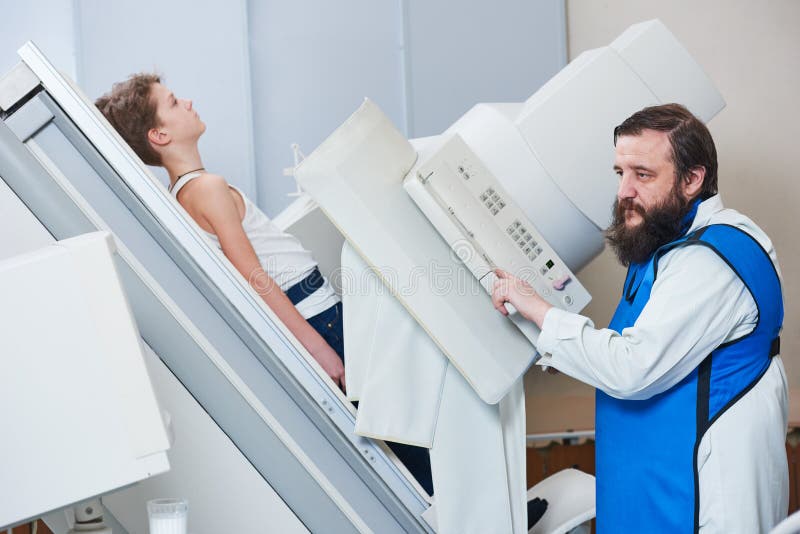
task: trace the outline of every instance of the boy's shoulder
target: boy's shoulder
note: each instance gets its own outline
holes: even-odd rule
[[[210,173],[203,173],[198,176],[188,181],[180,190],[176,196],[179,203],[194,216],[205,213],[209,208],[219,204],[216,200],[224,198],[223,195],[229,195],[229,185],[223,176]]]
[[[227,187],[228,184],[225,178],[221,175],[206,172],[202,172],[196,177],[190,180],[184,187],[195,186],[195,188],[199,186],[206,188]]]
[[[220,193],[226,193],[229,185],[223,176],[205,172],[193,178],[183,185],[179,193],[182,199],[190,199],[198,193],[202,193],[205,196],[209,194]]]

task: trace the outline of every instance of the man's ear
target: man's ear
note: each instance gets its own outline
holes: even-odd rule
[[[705,166],[695,166],[690,169],[688,174],[681,181],[681,185],[684,198],[695,198],[702,189],[706,172]]]
[[[148,140],[153,144],[157,146],[164,146],[170,143],[170,135],[165,131],[159,128],[151,128],[147,134]]]

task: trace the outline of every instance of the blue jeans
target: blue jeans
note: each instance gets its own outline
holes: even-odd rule
[[[326,310],[306,320],[323,338],[340,357],[344,361],[343,329],[342,318],[342,303],[340,302]]]
[[[342,320],[343,314],[342,302],[339,303],[306,320],[336,352],[344,363],[343,324]],[[433,495],[433,487],[429,456],[429,452],[425,448],[390,442],[386,442],[389,447],[406,466],[420,484],[429,494]],[[352,403],[357,407],[359,403]]]

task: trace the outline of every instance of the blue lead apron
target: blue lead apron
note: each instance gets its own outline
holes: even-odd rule
[[[669,251],[682,246],[706,246],[722,258],[743,282],[755,301],[758,312],[757,326],[747,335],[717,347],[683,380],[668,390],[645,400],[620,400],[596,390],[596,437],[597,533],[657,532],[680,533],[697,532],[699,517],[699,490],[697,466],[697,449],[704,434],[714,421],[755,385],[768,368],[772,357],[779,352],[779,334],[783,318],[783,304],[779,277],[769,256],[752,236],[733,226],[719,224],[704,227],[658,249],[649,261],[631,266],[628,271],[623,295],[609,327],[617,332],[633,325],[648,301],[658,273],[658,260]]]

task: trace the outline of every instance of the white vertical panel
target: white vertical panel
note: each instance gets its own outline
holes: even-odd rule
[[[409,94],[409,135],[416,137],[437,134],[445,129],[476,103],[487,102],[522,102],[566,64],[566,26],[563,0],[499,0],[492,2],[469,0],[454,2],[443,0],[403,0],[405,7],[407,65]]]
[[[52,242],[53,238],[0,177],[0,260],[40,248]]]
[[[403,88],[401,54],[401,24],[399,4],[395,1],[367,2],[354,0],[301,2],[289,2],[278,0],[260,0],[248,2],[252,71],[256,166],[259,185],[259,204],[269,215],[275,215],[291,201],[285,194],[295,189],[294,181],[281,175],[282,169],[293,164],[290,144],[297,141],[307,154],[319,144],[355,110],[366,96],[377,102],[399,128],[404,128]]]
[[[73,0],[38,0],[34,2],[7,0],[0,0],[0,58],[0,75],[4,74],[19,61],[16,51],[27,41],[32,40],[49,54],[51,58],[61,71],[74,78],[76,70],[75,49],[75,35],[73,21]]]
[[[156,70],[166,76],[165,83],[180,97],[191,99],[208,129],[199,142],[205,168],[224,176],[251,196],[255,196],[252,148],[252,135],[246,0],[237,0],[224,2],[181,0],[144,0],[117,2],[98,0],[76,0],[79,41],[78,59],[79,85],[93,99],[110,89],[111,85],[135,72]]]

